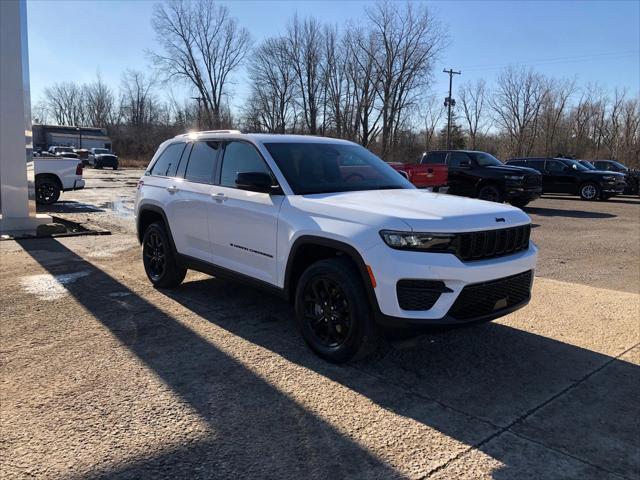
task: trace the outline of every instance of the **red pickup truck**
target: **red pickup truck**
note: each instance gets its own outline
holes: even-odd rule
[[[418,163],[405,164],[398,162],[389,162],[389,165],[400,172],[407,177],[407,179],[417,187],[421,188],[430,187],[436,189],[447,185],[448,181],[448,167],[446,161],[446,152],[430,152],[422,157]]]

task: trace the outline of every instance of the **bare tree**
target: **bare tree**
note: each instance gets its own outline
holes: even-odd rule
[[[103,82],[99,74],[94,82],[83,87],[84,99],[84,115],[88,124],[92,126],[105,127],[113,122],[114,106],[115,101],[113,93],[109,87]]]
[[[72,82],[61,82],[54,84],[50,87],[45,88],[44,93],[46,107],[56,123],[60,125],[69,125],[73,126],[80,125],[84,125],[84,105],[83,88]]]
[[[416,7],[408,1],[402,9],[395,2],[383,1],[366,11],[374,41],[359,45],[362,54],[372,58],[379,73],[380,80],[377,91],[382,103],[382,129],[381,152],[383,156],[387,155],[396,142],[396,136],[406,108],[411,106],[429,80],[434,61],[444,46],[446,38],[440,25],[425,7]]]
[[[433,95],[426,98],[422,105],[424,105],[421,111],[421,115],[424,127],[424,150],[427,151],[431,149],[435,146],[435,143],[437,128],[444,116],[446,110],[442,102],[441,102]]]
[[[532,141],[536,137],[538,119],[541,107],[547,95],[547,85],[543,76],[532,71],[516,67],[508,67],[498,76],[497,87],[490,101],[490,105],[494,113],[497,125],[503,129],[509,141],[509,155],[521,156],[529,154],[533,148]]]
[[[575,91],[575,81],[562,81],[548,80],[546,88],[546,94],[542,102],[540,114],[540,136],[543,144],[538,149],[546,156],[550,156],[556,154],[558,149],[556,144],[559,128],[567,107],[568,101]],[[566,150],[562,147],[561,150]]]
[[[483,79],[479,79],[474,82],[469,82],[463,85],[460,91],[460,99],[465,121],[467,125],[467,132],[471,141],[471,149],[477,149],[477,136],[479,128],[483,126],[486,101],[486,83]]]
[[[252,90],[251,101],[254,105],[260,130],[265,130],[269,132],[284,133],[294,111],[293,104],[294,89],[296,84],[296,73],[291,63],[287,49],[287,40],[279,37],[266,40],[256,49],[250,69],[250,77],[252,84]]]
[[[167,79],[179,79],[187,82],[196,90],[201,99],[206,122],[211,128],[218,128],[223,124],[222,112],[224,104],[223,99],[230,81],[231,76],[243,62],[251,46],[251,38],[247,29],[238,26],[237,20],[229,15],[228,9],[224,6],[216,6],[212,0],[200,0],[189,2],[182,0],[172,0],[155,7],[152,23],[158,41],[162,48],[162,53],[151,52],[150,55],[155,64],[165,75]]]
[[[153,92],[154,84],[154,80],[145,76],[142,72],[127,70],[123,75],[121,85],[120,116],[120,122],[127,126],[136,127],[145,127],[157,121],[160,108]]]
[[[322,73],[324,69],[323,63],[324,59],[323,51],[324,37],[322,26],[316,18],[312,17],[300,20],[296,14],[287,26],[286,39],[288,46],[289,59],[296,75],[298,91],[296,99],[301,109],[307,131],[312,135],[318,133],[318,120],[324,85]]]

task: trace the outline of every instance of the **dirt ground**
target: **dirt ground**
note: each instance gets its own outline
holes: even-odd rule
[[[63,193],[62,202],[46,211],[113,231],[112,235],[0,242],[1,331],[0,472],[1,478],[359,478],[632,479],[640,477],[640,202],[627,197],[593,204],[562,196],[537,200],[527,210],[535,224],[533,239],[541,249],[531,305],[490,324],[425,336],[403,348],[386,348],[370,360],[345,366],[328,365],[309,352],[296,330],[290,306],[255,289],[191,272],[182,286],[174,291],[155,291],[145,279],[132,221],[132,197],[140,171],[86,171],[87,190]]]

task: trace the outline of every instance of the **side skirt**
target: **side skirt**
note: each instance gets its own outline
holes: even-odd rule
[[[289,299],[284,289],[263,281],[234,271],[229,269],[182,254],[177,253],[177,260],[180,265],[185,268],[195,270],[213,276],[227,279],[261,289],[271,294],[287,300]]]

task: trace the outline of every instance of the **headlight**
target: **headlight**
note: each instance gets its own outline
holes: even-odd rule
[[[611,175],[606,175],[602,177],[603,180],[608,181],[612,181],[616,180],[616,177]]]
[[[508,175],[504,177],[506,178],[504,179],[516,182],[520,182],[524,180],[524,176],[512,175]]]
[[[385,243],[392,248],[397,249],[426,251],[437,252],[446,252],[450,251],[453,242],[455,238],[455,234],[437,233],[427,233],[405,232],[382,230],[380,234]]]

